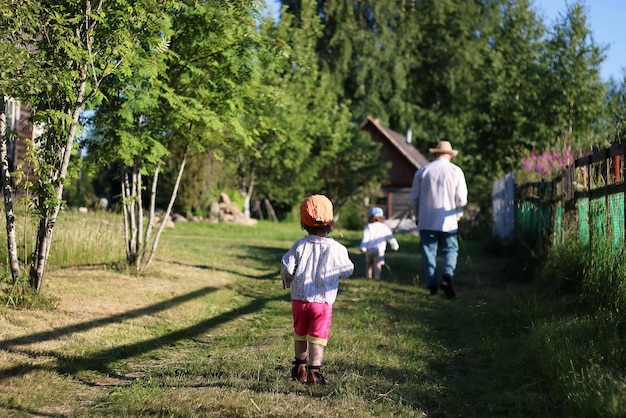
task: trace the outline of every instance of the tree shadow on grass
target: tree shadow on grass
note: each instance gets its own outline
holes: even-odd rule
[[[193,338],[205,333],[218,326],[241,317],[262,310],[265,304],[275,300],[283,299],[283,295],[265,298],[258,297],[243,306],[185,328],[171,332],[165,335],[130,344],[126,344],[99,351],[87,356],[67,356],[54,351],[44,352],[28,350],[19,346],[47,340],[59,339],[64,336],[143,316],[153,315],[190,300],[204,296],[216,290],[215,288],[207,287],[159,303],[106,318],[77,324],[49,331],[36,333],[0,341],[0,349],[9,352],[22,354],[32,358],[45,356],[57,359],[57,365],[28,365],[22,364],[11,367],[0,369],[0,381],[12,377],[24,375],[36,370],[53,370],[61,374],[72,374],[89,370],[111,375],[115,375],[114,371],[109,367],[110,363],[144,354],[172,344],[180,340]]]
[[[201,269],[228,273],[239,277],[257,280],[280,280],[280,265],[282,256],[287,252],[287,249],[273,247],[269,247],[249,245],[238,246],[239,252],[235,257],[237,261],[234,268],[217,267],[206,264],[189,264],[178,261],[166,261],[169,263]],[[259,266],[267,267],[270,265],[276,267],[264,274],[250,274],[245,271],[248,266],[252,269],[258,270]]]

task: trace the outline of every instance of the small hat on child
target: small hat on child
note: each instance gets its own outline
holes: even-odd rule
[[[309,227],[322,226],[334,226],[333,206],[331,201],[326,196],[317,194],[319,195],[312,195],[306,198],[301,204],[300,211],[301,220],[302,224]]]
[[[374,207],[369,210],[368,218],[369,217],[380,217],[384,216],[384,214],[383,210],[379,207]]]

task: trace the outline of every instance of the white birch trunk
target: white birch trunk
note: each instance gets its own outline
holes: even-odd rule
[[[82,80],[79,86],[76,103],[81,103],[73,109],[72,122],[66,140],[64,149],[61,152],[61,164],[57,176],[51,176],[55,185],[55,204],[51,210],[46,210],[46,213],[40,222],[37,237],[37,241],[34,258],[30,273],[31,286],[38,292],[41,288],[48,259],[53,235],[54,226],[60,210],[63,194],[64,184],[78,126],[87,83],[86,80],[86,68],[83,66],[81,76]]]
[[[170,214],[177,195],[177,191],[186,165],[188,151],[186,149],[179,169],[179,170],[172,194],[166,211],[158,229],[151,247],[150,254],[148,260],[143,264],[139,273],[143,273],[153,260],[158,244],[161,234],[165,226],[165,224]]]
[[[244,204],[243,211],[244,219],[249,220],[251,216],[251,211],[250,204],[255,184],[255,164],[251,164],[249,172],[250,179],[247,185],[243,184],[240,185],[241,189],[239,190],[244,198]]]
[[[135,178],[136,196],[136,200],[137,204],[135,206],[137,213],[137,239],[136,268],[139,269],[142,263],[142,257],[144,250],[145,243],[143,240],[143,216],[142,187],[142,177],[141,173],[139,169],[137,169]]]
[[[125,174],[122,183],[121,181],[122,193],[122,205],[123,215],[124,237],[126,256],[127,261],[130,259],[131,249],[130,218],[130,214],[128,205],[126,204],[128,193],[128,183],[126,180]]]
[[[147,252],[147,247],[151,240],[153,228],[154,229],[156,200],[158,179],[160,172],[160,165],[161,164],[157,163],[153,177],[150,198],[149,214],[148,223],[146,227],[144,241],[146,244],[143,249],[142,260]]]
[[[0,139],[1,143],[0,148],[1,170],[2,184],[4,202],[7,238],[7,251],[9,260],[9,264],[13,282],[14,283],[18,280],[21,274],[16,241],[15,222],[15,217],[13,209],[12,200],[13,189],[11,183],[11,175],[9,169],[9,164],[7,150],[7,134],[6,111],[6,103],[4,98],[2,98],[0,113]]]

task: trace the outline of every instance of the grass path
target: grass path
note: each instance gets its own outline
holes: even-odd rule
[[[508,259],[481,256],[474,243],[462,243],[457,279],[458,299],[429,298],[419,277],[418,238],[399,234],[400,252],[387,254],[388,267],[380,284],[363,279],[363,256],[356,251],[361,233],[346,231],[343,239],[357,268],[353,277],[341,282],[324,368],[331,385],[312,388],[294,383],[288,378],[293,356],[289,296],[282,288],[278,274],[280,257],[302,233],[296,225],[265,223],[253,228],[222,225],[183,224],[165,233],[156,262],[147,277],[136,277],[100,268],[73,267],[50,270],[45,293],[59,297],[59,308],[53,311],[18,311],[0,308],[0,378],[5,389],[0,394],[0,416],[41,416],[294,417],[327,416],[350,417],[386,416],[407,417],[504,417],[561,416],[564,406],[554,401],[540,372],[523,347],[532,320],[526,308],[534,299],[528,285],[512,280]]]

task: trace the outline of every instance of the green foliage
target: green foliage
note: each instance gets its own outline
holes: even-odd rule
[[[5,284],[0,295],[0,302],[4,303],[7,307],[18,309],[55,310],[58,306],[59,298],[52,295],[45,295],[37,291],[30,285],[28,277],[21,277],[13,283],[9,285]]]
[[[225,191],[231,199],[240,199],[240,194],[237,190],[236,178],[233,165],[225,161],[217,159],[213,153],[207,152],[192,156],[189,160],[184,173],[175,207],[176,210],[181,210],[186,213],[192,213],[196,215],[208,215],[210,203],[219,201],[220,193]],[[160,195],[169,196],[173,186],[172,182],[169,177],[165,176],[160,185]],[[165,173],[174,172],[173,162],[171,168],[168,163]],[[157,203],[158,207],[164,207],[163,203]]]
[[[340,215],[339,219],[337,223],[342,230],[362,231],[366,222],[366,214],[364,208],[363,199],[354,199],[344,204],[339,211]]]
[[[606,95],[607,86],[600,79],[600,66],[605,57],[604,53],[608,47],[595,44],[587,20],[587,12],[582,3],[575,3],[568,6],[566,12],[555,24],[546,43],[546,51],[543,56],[546,67],[546,73],[550,75],[551,84],[543,84],[547,94],[543,110],[554,138],[559,136],[569,141],[571,145],[588,144],[591,138],[606,135],[607,112],[603,102]]]
[[[561,19],[548,29],[531,1],[523,0],[502,0],[480,4],[450,0],[417,2],[361,1],[356,4],[335,0],[316,2],[316,13],[323,25],[315,46],[321,72],[329,76],[340,103],[349,105],[351,122],[357,127],[369,115],[379,118],[383,124],[401,133],[412,126],[415,146],[422,151],[443,139],[450,140],[461,152],[456,159],[468,178],[471,200],[489,212],[492,180],[518,167],[524,152],[535,146],[540,149],[548,148],[560,140],[576,150],[606,134],[606,113],[602,103],[606,87],[598,76],[605,48],[594,43],[587,22],[586,9],[579,3],[571,4]],[[307,13],[308,1],[282,1],[286,8],[280,19],[296,27]]]
[[[623,138],[626,134],[626,73],[623,74],[621,81],[613,79],[610,80],[607,98],[607,102],[610,114],[609,124],[612,128],[611,133],[607,136],[610,138]]]

